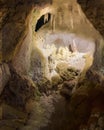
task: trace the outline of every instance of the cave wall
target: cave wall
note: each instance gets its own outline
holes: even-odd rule
[[[41,2],[35,1],[28,1],[28,0],[24,2],[25,1],[13,1],[11,0],[7,2],[6,0],[4,1],[0,1],[1,18],[0,20],[1,40],[1,51],[0,53],[3,61],[7,61],[12,59],[16,46],[18,43],[21,44],[24,38],[25,37],[26,37],[29,23],[28,18],[29,13],[30,13],[32,8],[35,6],[40,6],[47,5],[47,3],[51,3],[52,5],[52,1],[39,1]],[[83,24],[83,20],[85,19],[79,19],[79,17],[77,17],[77,14],[78,12],[80,16],[80,8],[77,4],[76,7],[79,8],[74,10],[74,7],[72,7],[73,4],[66,7],[65,1],[63,7],[57,8],[56,24],[56,28],[60,28],[61,26],[61,29],[68,28],[72,30],[73,32],[73,20],[75,23],[76,21],[75,26],[80,27],[78,26],[77,25],[78,20],[79,22],[81,21],[82,23],[82,30],[80,30],[81,28],[77,28],[75,27],[76,28],[75,32],[76,31],[78,30],[83,31],[81,32],[86,31],[90,29],[83,29],[86,26],[84,25]],[[69,12],[73,11],[73,15],[71,12],[70,16],[71,14],[70,18],[64,21],[63,22],[64,16],[62,16],[62,12],[63,12],[65,8],[69,8]],[[99,9],[98,7],[100,7],[101,3],[100,1],[96,7],[96,3],[95,6],[93,4],[93,2],[87,2],[88,5],[87,4],[90,13],[92,11],[91,9],[92,6],[91,5],[97,9]],[[57,1],[53,1],[55,7],[57,5]],[[67,12],[65,17],[68,17],[68,12]],[[98,12],[97,14],[102,15],[100,10],[99,14]],[[83,7],[82,3],[79,0],[79,2],[82,6]],[[70,24],[68,23],[69,19],[71,23]],[[99,24],[100,27],[103,24]],[[87,32],[84,33],[88,33],[85,35],[90,34]],[[85,13],[88,12],[88,11],[84,11]],[[95,21],[99,21],[97,20],[92,20]],[[86,2],[82,2],[85,4]],[[89,4],[91,6],[88,6]],[[93,12],[97,12],[95,11],[93,11]],[[92,35],[93,33],[93,32],[91,33]],[[75,14],[76,12],[76,16]],[[73,17],[74,15],[74,19]],[[70,19],[71,17],[71,21]],[[67,1],[66,2],[67,4]],[[75,4],[75,1],[74,2]],[[54,12],[53,13],[54,15]],[[60,17],[57,17],[58,16]],[[57,24],[58,23],[60,24]],[[79,34],[79,31],[78,32]]]
[[[29,64],[31,45],[31,39],[32,41],[31,34],[31,30],[29,27],[29,23],[31,22],[31,18],[29,14],[31,14],[32,8],[34,7],[38,8],[47,4],[49,4],[52,2],[50,1],[44,0],[46,1],[32,1],[26,0],[28,1],[21,0],[23,1],[15,0],[8,0],[10,1],[4,0],[0,0],[0,95],[4,87],[10,79],[11,77],[10,67],[8,64],[8,62],[15,61],[15,63],[13,62],[14,67],[17,68],[19,74],[19,72],[26,74],[28,70]],[[25,66],[23,65],[24,63],[25,65]],[[21,59],[23,58],[24,60]],[[17,63],[19,64],[16,64]]]
[[[11,60],[11,59],[13,55],[13,53],[17,44],[21,41],[22,38],[23,40],[24,35],[25,35],[28,24],[27,20],[26,20],[31,10],[34,6],[43,6],[43,5],[51,2],[46,0],[44,1],[28,1],[30,0],[25,1],[21,0],[23,1],[16,1],[18,0],[14,1],[12,0],[6,1],[7,0],[3,1],[0,1],[0,17],[1,15],[0,23],[1,41],[2,39],[1,45],[2,43],[2,57],[4,61]]]
[[[25,1],[13,0],[3,0],[1,1],[0,2],[0,12],[1,10],[0,17],[1,15],[0,22],[0,75],[0,95],[3,90],[6,84],[11,89],[14,94],[16,93],[17,99],[19,98],[20,103],[22,102],[21,98],[20,98],[23,94],[20,87],[24,87],[21,89],[24,90],[26,85],[28,90],[28,83],[31,87],[34,83],[30,83],[30,79],[15,74],[16,73],[11,73],[9,66],[9,62],[12,61],[13,66],[16,70],[16,71],[22,75],[25,74],[31,74],[32,71],[35,74],[37,68],[34,67],[34,65],[40,65],[40,60],[41,62],[43,59],[43,64],[39,67],[42,68],[45,63],[44,58],[38,50],[35,45],[36,41],[34,41],[33,35],[35,35],[35,26],[37,22],[37,21],[43,14],[47,13],[47,7],[50,6],[48,0],[42,0],[39,2],[38,0],[29,2],[29,0]],[[102,16],[102,10],[101,12],[99,11],[103,9],[102,3],[98,4],[95,2],[96,4],[93,5],[94,2],[92,1],[87,1],[83,4],[87,3],[87,9],[89,10],[84,10],[85,14],[89,18],[90,22],[87,20],[83,13],[82,12],[82,17],[78,17],[80,16],[79,5],[77,9],[74,6],[75,3],[73,3],[73,9],[75,9],[73,12],[73,16],[70,17],[71,18],[73,17],[73,21],[76,22],[75,27],[75,31],[73,28],[73,22],[70,23],[70,19],[63,21],[64,20],[60,17],[57,16],[64,14],[62,12],[67,6],[67,3],[61,6],[61,11],[58,9],[57,11],[57,1],[53,1],[56,3],[54,3],[55,11],[51,10],[48,10],[48,12],[51,12],[54,16],[56,12],[56,26],[53,25],[53,31],[59,32],[60,27],[61,28],[63,33],[68,27],[71,30],[67,32],[74,32],[78,33],[85,34],[93,36],[96,47],[94,58],[94,63],[92,64],[97,65],[98,69],[102,63],[102,51],[104,43],[103,42],[103,37],[102,39],[103,33],[103,18],[99,21],[100,13]],[[91,89],[91,94],[89,90],[87,95],[86,90],[86,83],[84,87],[84,85],[82,85],[81,94],[78,90],[72,98],[71,104],[73,108],[71,109],[78,108],[73,112],[72,110],[71,113],[77,112],[75,113],[80,120],[84,114],[86,115],[88,111],[83,113],[82,108],[83,110],[83,105],[78,107],[77,105],[80,104],[80,100],[75,99],[82,94],[81,98],[77,98],[83,100],[83,96],[84,94],[85,103],[84,110],[86,110],[86,104],[89,109],[90,104],[88,102],[90,101],[86,99],[89,99],[91,96],[95,101],[98,90],[95,91],[95,95],[94,96],[92,95],[93,91],[93,89]],[[94,76],[90,74],[88,77],[93,79],[89,79],[92,81],[90,82],[95,81],[98,83],[101,78],[100,77],[96,78],[98,76]],[[92,12],[95,13],[99,16],[95,19],[90,19],[94,16],[89,14]],[[97,29],[102,35],[102,37],[98,32],[94,29],[93,24]],[[68,17],[68,12],[66,9],[66,13],[64,18]],[[31,92],[31,89],[28,94],[29,94],[29,98],[33,90],[33,88]],[[103,90],[103,86],[98,94],[100,95],[102,90]],[[93,11],[92,4],[95,8],[95,11],[94,11]],[[82,29],[81,27],[80,29],[81,21],[83,26]],[[86,28],[88,24],[91,28]],[[13,96],[12,98],[15,103],[15,99]],[[27,94],[27,90],[26,91],[25,96],[26,98]],[[93,85],[89,87],[96,86],[94,83]],[[70,11],[71,11],[72,7],[69,7]],[[98,13],[97,13],[96,9],[99,9]],[[102,79],[101,86],[103,84],[103,80]],[[48,28],[46,25],[45,29],[48,29],[49,25]],[[87,32],[91,31],[91,34]],[[84,92],[83,94],[82,90],[83,88]],[[95,7],[98,7],[99,4],[99,7],[100,8],[96,8]],[[17,81],[19,83],[16,85]],[[49,2],[52,4],[52,1]],[[96,106],[96,101],[95,102],[94,106],[95,104]],[[82,5],[81,1],[80,4]],[[77,96],[75,95],[80,94]],[[98,23],[101,22],[101,24]],[[84,26],[84,31],[83,29]],[[12,77],[11,79],[9,78]],[[9,83],[7,82],[10,81]],[[16,89],[14,88],[17,87]],[[77,103],[78,100],[78,104]]]
[[[14,1],[10,0],[8,1],[4,0],[6,1],[0,1],[0,17],[1,15],[0,24],[0,36],[1,38],[0,43],[1,41],[0,48],[0,61],[7,62],[11,61],[13,62],[13,66],[17,69],[17,71],[22,73],[23,74],[27,74],[29,70],[30,66],[30,61],[35,42],[35,40],[33,44],[33,35],[35,30],[35,26],[39,18],[43,15],[50,12],[52,15],[51,23],[50,24],[46,29],[50,29],[50,26],[53,31],[59,32],[60,30],[63,32],[71,33],[75,33],[79,35],[83,35],[84,37],[88,37],[93,38],[96,45],[96,49],[95,56],[94,64],[101,64],[102,62],[101,56],[102,57],[103,40],[100,34],[96,31],[91,23],[86,19],[87,13],[87,11],[85,12],[86,16],[84,14],[81,10],[79,5],[74,1],[61,1],[59,2],[55,0],[53,2],[48,0],[42,1],[32,1],[30,2],[29,0],[25,1]],[[89,12],[93,11],[91,9],[93,2],[87,2],[89,11]],[[99,6],[94,5],[93,6],[97,9],[101,6],[101,2]],[[98,19],[93,19],[93,21],[98,21]],[[79,1],[80,5],[84,5]],[[101,10],[98,14],[100,15]],[[62,3],[64,4],[60,4],[60,2]],[[69,4],[66,3],[69,2]]]
[[[77,0],[86,16],[96,29],[102,36],[104,39],[104,10],[103,12],[104,8],[104,1],[102,0],[96,1],[98,0]],[[99,59],[101,59],[100,63],[101,61],[103,66],[104,62],[104,52],[103,54],[104,50],[104,46],[102,45],[101,47],[102,51],[100,55],[101,55],[102,58]],[[102,42],[101,40],[102,44],[104,44],[103,40]]]
[[[75,2],[77,1],[59,1],[64,4],[59,5],[59,2],[55,0],[54,0],[52,4],[52,1],[32,1],[30,2],[29,0],[25,1],[14,1],[10,0],[8,1],[4,0],[6,1],[0,1],[0,17],[1,15],[0,24],[0,39],[1,37],[0,44],[0,62],[8,62],[12,61],[13,65],[16,69],[18,73],[27,74],[31,69],[31,55],[34,50],[36,41],[34,41],[33,34],[35,37],[35,26],[39,18],[43,15],[47,13],[51,13],[52,14],[52,18],[50,24],[45,28],[46,30],[51,28],[53,31],[60,32],[64,32],[71,33],[75,33],[79,35],[83,35],[84,37],[88,37],[93,38],[96,45],[95,55],[94,60],[94,65],[98,67],[102,64],[102,50],[104,45],[102,36],[96,31],[92,24],[93,22],[94,26],[100,31],[101,35],[103,31],[103,23],[102,25],[103,15],[102,11],[103,6],[102,2],[99,2],[99,4],[95,4],[96,2],[78,1],[82,8],[84,12],[84,13],[81,11],[80,6]],[[0,72],[4,73],[4,69]],[[86,19],[89,18],[90,22]],[[99,20],[99,17],[101,17],[101,20]],[[98,21],[102,23],[98,24]],[[2,69],[2,65],[0,68]],[[66,3],[69,2],[69,4]],[[98,12],[95,11],[98,10]],[[86,16],[84,14],[85,12]],[[3,80],[3,78],[0,79]],[[3,64],[5,67],[4,63]]]
[[[10,0],[8,1],[4,0],[6,1],[0,1],[0,17],[1,15],[0,24],[0,28],[1,32],[0,34],[2,41],[2,47],[1,47],[4,53],[2,53],[3,55],[3,59],[11,59],[10,56],[7,56],[8,54],[9,53],[13,51],[15,47],[22,35],[23,34],[24,34],[26,26],[27,26],[25,22],[26,22],[26,18],[29,13],[31,9],[34,5],[38,5],[41,6],[47,3],[52,3],[52,1],[46,1],[48,0],[42,1],[42,0],[38,2],[39,1],[31,1],[31,2],[27,0],[28,1],[14,1]],[[104,4],[103,5],[103,0],[98,1],[100,2],[95,1],[97,0],[93,1],[86,0],[82,1],[80,0],[78,1],[82,8],[84,12],[88,18],[93,24],[98,31],[103,35],[103,16],[104,16],[103,12],[103,8]],[[10,47],[11,43],[13,47]],[[12,32],[14,33],[11,33]],[[6,54],[7,52],[7,55]],[[8,58],[5,58],[6,57]]]
[[[83,10],[87,17],[94,26],[101,34],[103,37],[104,35],[104,10],[103,12],[104,8],[104,1],[102,0],[96,1],[98,0],[77,0],[78,2],[81,6]]]

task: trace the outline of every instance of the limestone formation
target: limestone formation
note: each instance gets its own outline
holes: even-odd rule
[[[49,130],[103,130],[104,128],[104,79],[104,10],[104,0],[95,0],[0,0],[0,130]]]

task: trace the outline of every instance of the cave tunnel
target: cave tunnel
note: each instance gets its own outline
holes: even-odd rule
[[[43,15],[38,19],[35,29],[36,32],[43,26],[50,21],[51,15],[52,14],[48,13],[44,15]]]
[[[98,31],[94,27],[87,17],[85,15],[83,11],[84,10],[81,5],[85,4],[85,8],[90,6],[91,10],[88,10],[88,14],[90,13],[92,19],[92,12],[97,11],[96,17],[98,17],[95,21],[97,21],[97,25],[99,25],[99,17],[103,19],[99,13],[103,14],[104,11],[99,11],[95,5],[102,5],[97,0],[37,0],[29,0],[20,2],[20,0],[11,1],[1,1],[3,8],[4,9],[0,9],[4,12],[0,12],[1,19],[0,22],[0,39],[1,44],[3,36],[3,43],[0,47],[0,117],[0,130],[104,130],[104,61],[102,66],[101,61],[104,56],[104,42]],[[27,16],[27,10],[30,10],[30,12]],[[103,28],[101,23],[99,28]],[[33,4],[30,6],[31,2]],[[33,6],[34,2],[36,4]],[[80,4],[79,6],[78,1]]]

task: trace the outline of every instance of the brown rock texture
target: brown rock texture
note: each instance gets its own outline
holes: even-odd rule
[[[94,26],[101,34],[104,38],[104,10],[103,12],[104,8],[104,1],[102,0],[96,1],[98,0],[78,0],[78,2],[81,6],[83,10],[87,17]]]
[[[35,85],[30,78],[23,76],[21,76],[14,71],[13,70],[12,68],[11,73],[12,73],[11,77],[7,83],[1,95],[1,99],[6,102],[6,103],[11,105],[15,107],[19,107],[20,108],[25,109],[26,102],[31,98],[33,98],[34,100],[35,96],[35,87],[36,89]]]
[[[0,95],[2,93],[3,89],[7,83],[11,76],[10,70],[8,64],[4,63],[5,64],[0,65]]]
[[[17,1],[18,0],[14,1],[13,0],[5,1],[7,0],[3,1],[1,0],[0,3],[0,31],[2,47],[2,56],[4,60],[10,59],[8,60],[10,60],[13,54],[13,50],[14,51],[16,46],[21,40],[21,38],[25,37],[26,31],[27,25],[28,27],[27,22],[28,24],[27,20],[26,20],[29,14],[34,6],[44,6],[44,4],[51,3],[51,1],[46,1],[48,0],[42,1],[42,0],[38,2],[39,1],[32,1],[34,0],[28,1],[30,0],[23,1],[25,0],[19,1],[21,0]]]
[[[32,115],[29,119],[30,125],[37,128],[41,122],[43,127],[47,125],[50,121],[51,126],[47,126],[48,130],[51,128],[55,130],[57,129],[64,130],[75,130],[82,129],[84,125],[88,127],[88,130],[90,129],[92,120],[103,129],[102,121],[101,117],[104,116],[103,112],[104,106],[104,74],[100,70],[104,68],[100,68],[104,60],[103,52],[104,46],[103,40],[104,36],[104,0],[78,0],[79,6],[75,0],[71,1],[67,4],[68,1],[62,2],[65,0],[30,0],[0,0],[0,96],[0,119],[4,118],[5,120],[0,120],[0,129],[11,129],[15,130],[19,128],[18,126],[25,123],[24,118],[26,118],[23,113],[19,112],[22,111],[26,111],[26,106],[32,100],[35,102],[33,108]],[[35,48],[35,44],[37,39],[42,38],[35,30],[35,26],[39,18],[43,15],[41,11],[46,11],[43,13],[47,13],[47,8],[43,8],[52,5],[52,3],[54,8],[52,14],[52,22],[53,26],[52,31],[56,31],[55,33],[68,31],[74,33],[78,34],[80,32],[89,36],[93,36],[95,46],[94,61],[93,65],[96,67],[97,65],[97,70],[93,70],[92,68],[88,71],[84,80],[80,82],[76,77],[80,75],[80,72],[69,69],[64,71],[60,70],[60,66],[56,68],[59,74],[58,76],[52,78],[52,83],[49,79],[41,77],[45,72],[45,60],[41,53],[39,49]],[[97,112],[101,112],[95,120],[91,116]],[[45,26],[46,31],[50,29],[49,24]],[[81,12],[79,4],[81,6],[84,12]],[[67,68],[61,63],[62,68],[65,69]],[[38,37],[33,39],[33,34]],[[31,118],[35,122],[32,125]],[[4,126],[7,122],[10,126]],[[15,120],[14,114],[17,118],[15,123],[14,118]],[[37,84],[35,86],[35,79],[37,80]],[[35,101],[38,95],[39,100]],[[20,111],[15,110],[16,106]],[[55,41],[60,43],[60,39]],[[55,118],[55,121],[52,125],[52,122]],[[3,107],[4,113],[1,112]],[[35,75],[37,71],[39,75]],[[61,92],[57,90],[61,88]],[[6,104],[2,106],[2,102]],[[11,122],[14,124],[12,128]],[[55,92],[55,95],[50,95]],[[65,122],[66,126],[62,123]],[[63,96],[61,97],[59,93]],[[65,96],[65,101],[63,98]],[[53,115],[53,110],[55,112]],[[52,118],[50,118],[52,113]],[[86,19],[85,14],[87,17]],[[39,102],[40,104],[36,103]]]

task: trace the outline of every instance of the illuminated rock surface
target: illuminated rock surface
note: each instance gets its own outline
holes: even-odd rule
[[[38,0],[14,0],[0,0],[0,130],[71,130],[104,130],[104,100],[103,102],[104,94],[104,66],[103,68],[104,60],[104,53],[103,29],[104,23],[103,19],[104,1],[102,0],[96,1],[90,0],[59,0]]]

